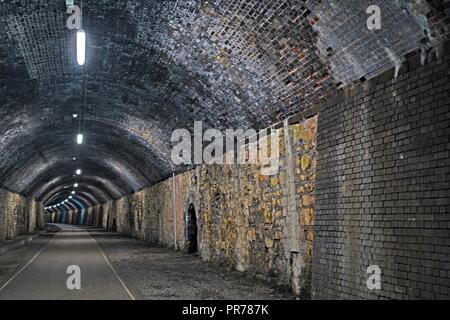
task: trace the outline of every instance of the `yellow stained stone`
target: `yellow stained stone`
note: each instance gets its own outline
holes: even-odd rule
[[[309,226],[313,224],[313,214],[314,212],[312,208],[303,208],[301,212],[300,221],[301,225],[305,226]]]
[[[272,201],[272,207],[281,206],[281,202],[280,199],[276,198],[273,198]]]
[[[271,185],[273,186],[277,186],[279,183],[279,181],[277,177],[273,177],[271,180]]]
[[[304,251],[304,258],[305,262],[309,263],[310,262],[312,261],[313,254],[313,250],[312,246],[308,245],[308,247],[307,245]]]
[[[314,235],[312,230],[308,230],[306,233],[306,238],[307,240],[312,242],[314,239]]]
[[[310,165],[311,159],[309,155],[306,154],[302,156],[301,161],[301,169],[304,171],[308,169]]]
[[[309,206],[313,204],[314,204],[314,197],[307,195],[303,195],[302,200],[303,207],[304,206]]]
[[[266,224],[270,224],[272,222],[271,219],[271,215],[270,211],[267,207],[265,208],[264,209],[264,214],[265,222]]]
[[[300,126],[296,126],[294,130],[294,139],[297,141],[304,139],[305,131],[303,127],[304,126],[298,125]]]
[[[274,240],[270,238],[266,238],[265,241],[266,247],[268,248],[272,248],[274,244]]]

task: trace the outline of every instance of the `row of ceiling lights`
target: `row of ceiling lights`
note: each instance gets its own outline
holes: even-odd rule
[[[78,65],[83,66],[86,60],[86,35],[85,31],[81,29],[77,31],[76,43],[77,47],[77,61]],[[62,202],[52,206],[46,207],[45,206],[45,210],[55,209],[64,205],[70,201],[77,192],[73,189],[70,196]],[[81,118],[80,123],[79,132],[76,137],[76,143],[79,145],[83,144],[84,136],[81,132]],[[75,172],[76,175],[82,175],[82,169],[77,169]],[[73,186],[74,188],[78,188],[79,185],[76,181]],[[77,114],[72,115],[75,119],[79,117]],[[73,160],[75,161],[77,160],[74,156]]]
[[[73,189],[70,196],[62,202],[52,206],[46,207],[45,206],[45,210],[47,210],[60,207],[69,202],[73,197],[76,193],[75,189],[74,191]],[[75,175],[81,175],[82,172],[81,169],[77,169],[75,173],[77,174]],[[74,183],[73,186],[73,188],[77,188],[79,187],[79,183]],[[76,159],[75,157],[74,159]]]
[[[76,193],[75,189],[71,191],[71,196],[70,196],[62,202],[56,205],[51,206],[44,208],[47,210],[54,208],[56,208],[62,206],[70,201]],[[83,142],[83,136],[82,134],[78,134],[77,137],[77,144],[81,145]],[[80,175],[82,174],[82,170],[80,169],[76,169],[74,177],[76,175]],[[74,188],[78,188],[79,184],[75,182],[73,185]],[[73,160],[75,161],[78,159],[74,157]]]
[[[45,210],[50,210],[48,209],[56,208],[62,206],[70,201],[76,193],[75,189],[71,191],[71,196],[70,196],[62,202],[52,206],[46,207]],[[78,134],[76,138],[76,141],[78,145],[81,145],[83,142],[84,138],[83,134]],[[81,175],[82,174],[82,170],[80,169],[76,169],[74,177],[77,175]],[[76,181],[73,186],[74,188],[78,188],[79,185]],[[78,159],[75,157],[72,159],[75,161]]]

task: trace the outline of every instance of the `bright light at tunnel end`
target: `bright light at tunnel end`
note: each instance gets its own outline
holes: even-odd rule
[[[78,30],[77,33],[77,61],[80,66],[84,65],[85,64],[86,56],[86,34],[84,30]]]

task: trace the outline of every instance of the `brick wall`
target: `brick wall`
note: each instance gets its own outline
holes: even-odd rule
[[[312,277],[313,281],[313,299],[347,299],[352,298],[389,299],[450,298],[450,164],[449,160],[450,138],[449,56],[447,51],[441,61],[432,61],[421,67],[418,55],[403,65],[399,79],[391,79],[392,71],[348,91],[336,103],[319,114],[318,154],[314,253]],[[367,269],[371,264],[381,267],[382,290],[368,290],[366,283],[368,278]]]
[[[42,226],[43,220],[39,217],[43,217],[43,209],[41,205],[35,201],[30,199],[27,199],[17,194],[1,189],[0,190],[0,240],[10,240],[15,238],[19,235],[34,231]]]

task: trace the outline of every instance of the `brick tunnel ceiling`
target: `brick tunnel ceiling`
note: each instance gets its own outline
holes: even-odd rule
[[[368,78],[391,67],[408,53],[420,47],[431,48],[437,31],[431,20],[436,9],[431,2],[409,1],[377,1],[383,13],[383,29],[371,32],[365,27],[369,2],[359,0],[335,1],[220,0],[212,1],[136,1],[117,1],[95,0],[84,1],[83,21],[88,37],[87,61],[84,72],[75,62],[75,31],[66,29],[65,1],[29,0],[7,0],[0,3],[0,95],[0,186],[47,203],[66,196],[76,167],[71,157],[77,156],[84,174],[80,177],[79,200],[89,205],[122,197],[168,177],[174,169],[170,159],[172,130],[179,128],[192,128],[194,121],[204,121],[204,127],[260,129],[319,104],[342,86],[364,77]],[[85,98],[84,132],[86,139],[84,146],[75,146],[74,140],[78,124],[71,115],[80,112]]]

